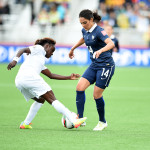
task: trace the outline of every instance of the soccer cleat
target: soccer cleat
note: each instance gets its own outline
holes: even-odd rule
[[[80,127],[85,127],[86,126],[86,122],[85,122],[81,124]]]
[[[82,123],[84,123],[87,118],[88,117],[84,117],[84,118],[77,119],[76,122],[73,123],[74,127],[74,128],[78,128]]]
[[[86,122],[84,122],[79,126],[81,127],[85,127],[86,126]],[[79,113],[78,116],[77,115],[76,119],[79,119]]]
[[[23,121],[20,126],[20,129],[32,129],[31,123],[28,125],[26,125]]]
[[[93,130],[96,131],[101,131],[107,127],[108,126],[106,121],[106,123],[99,121],[97,125]]]

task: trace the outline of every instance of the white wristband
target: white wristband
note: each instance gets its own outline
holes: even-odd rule
[[[18,62],[19,58],[20,57],[14,57],[13,60],[17,62]]]

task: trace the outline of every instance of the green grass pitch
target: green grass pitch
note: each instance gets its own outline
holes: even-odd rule
[[[69,130],[63,127],[61,123],[61,119],[62,115],[56,112],[56,110],[46,102],[40,110],[33,121],[32,130],[20,130],[19,127],[20,123],[24,120],[33,101],[31,100],[27,103],[21,93],[16,89],[14,81],[19,65],[10,71],[6,69],[7,64],[0,64],[0,150],[69,150],[141,150],[150,150],[150,68],[116,68],[115,73],[109,87],[104,91],[104,96],[106,107],[106,117],[108,124],[108,128],[101,132],[92,131],[98,122],[98,117],[96,109],[96,105],[93,99],[93,85],[86,90],[86,100],[84,116],[88,117],[86,127]],[[77,80],[73,81],[65,81],[51,80],[45,77],[44,78],[52,88],[58,100],[59,100],[72,111],[76,112],[75,100]],[[76,73],[82,74],[87,67],[67,66],[49,66],[47,67],[54,73],[65,75]]]

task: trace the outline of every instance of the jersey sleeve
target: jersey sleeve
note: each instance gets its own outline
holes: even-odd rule
[[[40,45],[36,45],[32,46],[29,46],[30,52],[31,50],[31,55],[39,55],[40,54],[45,55],[46,53],[46,52],[42,46]]]
[[[46,65],[45,67],[44,65],[42,69],[43,70],[47,69]]]
[[[104,42],[108,37],[109,39],[109,37],[106,32],[105,30],[99,30],[97,33],[98,40],[99,39],[103,41]]]
[[[84,40],[85,29],[83,27],[82,31],[82,35]]]

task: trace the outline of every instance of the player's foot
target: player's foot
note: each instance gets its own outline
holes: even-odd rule
[[[99,121],[97,125],[93,130],[96,131],[101,131],[107,127],[108,126],[106,121],[106,123]]]
[[[85,118],[76,119],[76,122],[72,123],[74,124],[74,128],[78,128],[82,123],[84,123],[87,118],[88,117],[83,117]]]
[[[86,122],[84,122],[79,126],[81,127],[85,127],[86,126]],[[79,119],[79,114],[78,114],[76,119]]]
[[[85,127],[86,126],[86,122],[85,122],[81,124],[80,127]]]
[[[28,124],[28,125],[23,122],[22,122],[20,126],[20,129],[32,129],[32,128],[31,124],[33,123]]]

